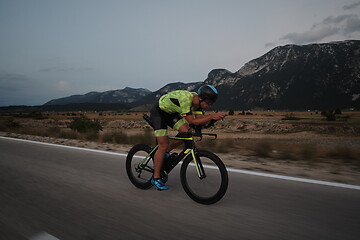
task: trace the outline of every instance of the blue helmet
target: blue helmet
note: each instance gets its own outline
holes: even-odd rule
[[[198,96],[203,100],[209,103],[209,104],[213,104],[217,99],[218,95],[218,91],[217,90],[214,86],[210,85],[202,85],[198,90]]]

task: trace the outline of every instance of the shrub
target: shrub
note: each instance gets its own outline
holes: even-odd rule
[[[85,117],[86,116],[82,116],[78,118],[74,118],[68,127],[73,130],[75,130],[81,133],[89,132],[93,132],[97,133],[101,130],[103,129],[99,121],[97,120],[91,120]]]
[[[296,115],[293,113],[287,113],[284,118],[281,119],[284,120],[300,120],[300,118],[294,116]]]
[[[83,132],[82,136],[85,140],[90,141],[98,141],[99,137],[99,136],[98,132],[92,131],[88,131],[84,133]]]
[[[302,149],[300,153],[301,153],[302,157],[311,164],[315,164],[314,158],[316,157],[317,150],[315,146],[313,145],[305,145]]]
[[[127,144],[128,142],[128,136],[124,133],[121,131],[113,131],[111,132],[107,132],[102,135],[102,141],[105,142],[115,144]]]
[[[228,115],[231,115],[229,116],[234,115],[234,110],[232,109],[230,109]]]
[[[270,143],[267,141],[260,141],[255,145],[253,150],[257,156],[264,157],[270,157],[271,149],[272,148]]]
[[[334,111],[332,110],[323,110],[321,113],[322,116],[325,116],[326,120],[329,121],[336,121],[336,117]]]
[[[228,139],[219,139],[215,141],[212,139],[206,139],[199,143],[198,146],[205,149],[211,149],[211,151],[213,151],[217,153],[227,153],[231,151],[236,146],[235,139],[231,139],[227,138]]]
[[[47,130],[47,132],[49,137],[59,137],[61,130],[59,127],[55,126],[56,127],[49,127]]]
[[[354,159],[356,158],[353,153],[353,151],[349,148],[345,146],[340,146],[333,148],[327,153],[328,157],[333,158],[337,158],[346,160],[349,159]]]
[[[17,122],[15,122],[13,118],[10,118],[5,121],[3,126],[6,128],[12,129],[16,129],[21,127],[21,125]]]
[[[152,134],[152,130],[148,128],[145,128],[143,132],[135,135],[128,135],[125,133],[121,131],[106,132],[101,136],[101,140],[102,142],[106,142],[114,144],[136,144],[141,143],[149,145],[153,145],[155,143],[154,141],[154,137]]]
[[[145,128],[143,132],[143,133],[130,137],[130,143],[133,144],[141,143],[149,145],[153,145],[154,143],[154,141],[153,130],[149,128]]]
[[[20,113],[18,116],[20,118],[30,118],[34,119],[39,120],[45,119],[44,115],[40,112],[32,111],[33,112],[22,114],[24,113]]]
[[[341,111],[338,107],[335,111],[335,114],[340,115],[343,113]]]
[[[59,134],[59,138],[72,139],[78,139],[80,134],[78,132],[69,130],[70,129],[62,129]]]

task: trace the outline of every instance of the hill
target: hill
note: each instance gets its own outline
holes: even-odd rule
[[[203,84],[212,84],[218,88],[220,95],[219,99],[213,108],[220,109],[229,109],[240,110],[257,108],[283,110],[294,110],[348,108],[360,109],[360,40],[348,40],[348,41],[303,45],[288,45],[276,47],[262,56],[247,63],[234,74],[226,69],[215,69],[211,71],[203,82],[187,83],[171,83],[154,92],[144,89],[138,89],[128,88],[103,92],[91,92],[84,95],[78,95],[52,100],[45,104],[46,106],[85,103],[122,103],[124,109],[131,108],[135,110],[147,110],[164,93],[180,89],[194,91]]]

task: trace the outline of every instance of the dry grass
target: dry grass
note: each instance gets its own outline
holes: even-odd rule
[[[151,145],[153,145],[155,141],[152,132],[149,128],[147,128],[142,131],[144,132],[134,135],[129,135],[125,133],[122,131],[116,131],[106,132],[102,134],[101,135],[99,139],[100,142],[104,142],[116,144],[130,144],[132,145],[140,143]]]
[[[207,139],[197,143],[200,148],[205,148],[218,153],[239,152],[257,157],[275,160],[285,160],[292,161],[305,160],[311,163],[328,160],[344,162],[359,165],[360,151],[357,146],[332,145],[328,147],[316,144],[316,139],[312,139],[312,143],[305,143],[309,139],[303,138],[304,143],[280,140],[288,134],[306,132],[314,133],[311,137],[331,135],[335,137],[356,138],[360,136],[360,112],[345,112],[338,117],[339,121],[331,122],[325,121],[319,112],[287,112],[255,111],[250,115],[243,115],[240,111],[231,116],[228,116],[224,122],[218,123],[214,130],[220,135],[216,141]],[[154,144],[153,133],[142,120],[143,113],[127,113],[106,112],[102,113],[83,113],[88,119],[98,119],[104,127],[104,131],[79,133],[68,128],[67,124],[75,117],[79,117],[80,113],[44,113],[41,118],[37,115],[32,119],[21,116],[0,116],[0,131],[67,139],[78,139],[99,142],[119,144],[134,144],[139,143]],[[244,138],[243,134],[248,135],[248,139]],[[268,137],[275,136],[275,140]]]

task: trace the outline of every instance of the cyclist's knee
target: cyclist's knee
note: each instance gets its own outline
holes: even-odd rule
[[[160,151],[165,149],[166,150],[169,146],[169,141],[167,137],[158,137],[157,140],[158,143],[158,147]]]
[[[180,132],[189,132],[190,130],[190,128],[188,124],[184,124],[177,130]]]
[[[166,151],[168,149],[169,145],[170,144],[167,143],[163,144],[158,144],[158,149],[161,151]]]

